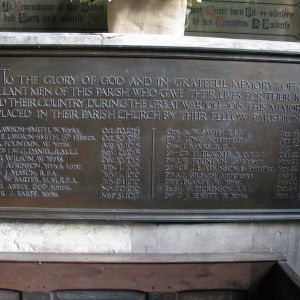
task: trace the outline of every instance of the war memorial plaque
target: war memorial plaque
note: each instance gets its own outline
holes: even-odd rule
[[[265,220],[298,219],[300,210],[300,86],[299,59],[281,56],[273,57],[248,54],[177,52],[165,51],[93,50],[1,50],[0,68],[0,215],[4,218],[43,218],[158,221]]]

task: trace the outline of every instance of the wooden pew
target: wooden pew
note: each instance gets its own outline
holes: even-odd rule
[[[0,300],[250,300],[300,300],[300,279],[290,268],[282,255],[273,253],[237,253],[215,254],[110,254],[49,254],[27,253],[0,253]]]

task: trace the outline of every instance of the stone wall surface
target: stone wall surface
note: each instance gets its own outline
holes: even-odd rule
[[[80,252],[101,253],[112,253],[117,252],[124,253],[131,252],[131,227],[124,225],[119,226],[109,225],[104,225],[84,223],[61,223],[57,224],[51,223],[0,223],[0,252],[53,252],[76,253]]]
[[[300,276],[300,223],[277,223],[201,224],[187,225],[189,224],[166,225],[144,224],[131,224],[75,223],[26,223],[4,222],[0,224],[0,252],[47,252],[76,253],[80,252],[101,253],[213,253],[263,251],[280,252],[287,256],[289,263]]]
[[[287,257],[289,262],[296,272],[300,273],[300,223],[253,223],[249,224],[243,223],[237,224],[218,224],[184,225],[166,225],[136,226],[132,228],[132,238],[133,252],[168,253],[195,253],[193,252],[208,253],[241,252],[263,251],[283,253]]]

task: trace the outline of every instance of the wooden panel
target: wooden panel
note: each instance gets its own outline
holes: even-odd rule
[[[0,288],[6,288],[33,292],[82,289],[86,290],[93,289],[139,290],[146,292],[171,292],[204,289],[229,289],[248,290],[251,277],[251,263],[239,263],[223,264],[224,263],[201,264],[107,264],[37,263],[11,263],[1,262],[0,283]],[[12,274],[18,274],[18,276],[12,276]]]
[[[192,292],[183,293],[179,294],[178,300],[248,300],[248,294],[247,292],[237,291],[204,291],[202,292]]]
[[[32,262],[36,263],[43,262],[56,263],[54,262],[88,263],[202,263],[215,263],[220,262],[224,263],[237,262],[258,262],[259,264],[262,262],[271,262],[273,263],[280,260],[287,260],[281,253],[259,252],[247,252],[239,253],[241,252],[223,253],[204,253],[182,254],[108,254],[86,253],[29,253],[12,253],[0,252],[0,262]]]
[[[52,295],[49,293],[42,293],[38,292],[32,293],[28,292],[24,292],[23,294],[22,292],[22,300],[53,300]]]
[[[261,283],[261,282],[267,275],[270,271],[274,265],[274,263],[270,262],[254,262],[252,265],[251,275],[250,290],[250,294],[255,293],[255,291],[259,286]]]
[[[300,278],[296,274],[289,266],[286,262],[279,262],[278,264],[274,265],[270,272],[266,276],[257,289],[253,298],[253,299],[258,300],[272,299],[273,300],[300,300]]]
[[[64,292],[60,292],[54,293],[53,298],[50,300],[145,300],[145,296],[143,293],[133,292],[128,292],[118,291],[120,292],[112,291],[62,291]]]
[[[15,291],[0,290],[0,300],[21,300],[20,295],[20,293]]]
[[[147,300],[177,300],[177,293],[151,293],[149,294],[148,295]]]

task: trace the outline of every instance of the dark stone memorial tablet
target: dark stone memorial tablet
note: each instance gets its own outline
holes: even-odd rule
[[[47,218],[156,221],[249,220],[298,219],[300,210],[300,79],[299,58],[223,53],[199,54],[192,52],[109,50],[13,50],[2,50],[0,61],[0,215],[5,218]]]

